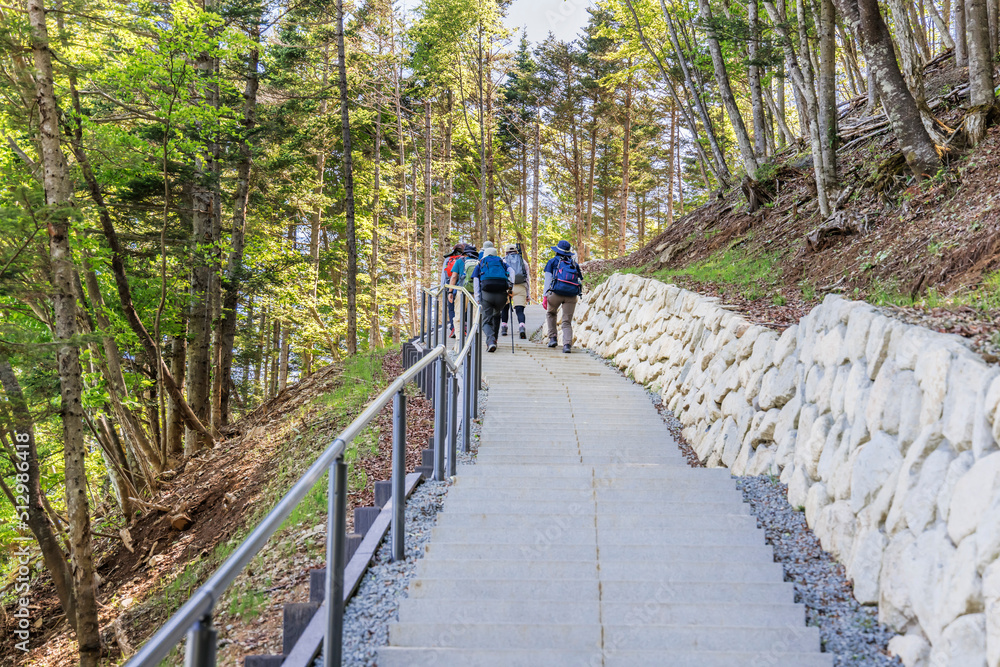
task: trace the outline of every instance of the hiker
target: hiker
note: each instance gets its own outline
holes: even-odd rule
[[[458,285],[462,283],[464,277],[465,263],[465,243],[458,243],[453,248],[451,252],[444,257],[441,274],[441,285]],[[454,290],[446,290],[447,320],[449,331],[449,337],[455,338],[454,320],[455,314],[454,300],[455,294]]]
[[[562,239],[557,245],[551,248],[556,254],[545,266],[544,275],[545,279],[543,305],[546,311],[547,332],[549,337],[548,348],[557,347],[556,312],[562,307],[561,326],[564,353],[571,353],[573,336],[572,329],[572,319],[578,297],[582,292],[582,272],[573,255],[570,243]]]
[[[508,322],[511,306],[514,310],[519,324],[519,336],[522,340],[526,338],[524,307],[529,303],[529,292],[528,269],[517,244],[511,243],[506,246],[505,251],[504,263],[513,274],[513,287],[510,302],[503,310],[501,317],[501,335],[506,336],[508,331]]]
[[[483,324],[482,328],[487,346],[487,352],[495,352],[497,348],[497,334],[499,327],[501,313],[506,304],[513,285],[513,275],[498,255],[495,248],[485,247],[483,251],[483,257],[475,269],[473,275],[475,297],[482,309]]]
[[[483,249],[478,253],[478,258],[481,262],[487,249],[495,249],[494,244],[490,241],[486,241],[483,245]]]

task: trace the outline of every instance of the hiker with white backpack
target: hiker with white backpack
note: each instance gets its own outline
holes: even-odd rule
[[[524,308],[529,302],[530,287],[527,266],[517,244],[511,243],[506,246],[505,252],[504,263],[513,275],[513,287],[510,302],[504,309],[501,316],[501,335],[506,336],[508,331],[508,322],[511,306],[515,312],[518,322],[520,338],[525,340],[526,336]]]
[[[544,272],[545,279],[543,305],[546,311],[547,334],[549,338],[548,347],[552,348],[558,345],[557,339],[556,318],[557,312],[561,307],[561,329],[564,353],[571,353],[573,336],[572,327],[572,319],[579,296],[582,292],[583,273],[573,255],[570,243],[562,239],[557,245],[551,248],[556,255],[546,264]]]
[[[484,247],[483,256],[473,272],[473,280],[476,300],[481,305],[483,322],[482,329],[487,347],[487,352],[495,352],[497,348],[497,337],[501,314],[508,301],[508,296],[512,288],[514,276],[498,255],[494,247]]]

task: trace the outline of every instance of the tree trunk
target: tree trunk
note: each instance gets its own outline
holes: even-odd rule
[[[970,145],[976,145],[985,138],[988,118],[995,102],[993,71],[993,53],[990,46],[990,36],[987,0],[965,0],[968,50],[970,93],[970,108],[964,120],[965,129]]]
[[[57,595],[71,627],[76,626],[76,601],[73,585],[73,574],[60,544],[55,530],[43,505],[43,496],[40,484],[40,471],[33,422],[17,378],[8,360],[0,356],[0,381],[11,409],[14,432],[12,436],[14,452],[8,452],[12,457],[12,462],[18,473],[27,475],[27,505],[22,509],[19,502],[15,502],[18,493],[9,493],[11,505],[17,509],[18,520],[26,524],[38,542],[44,563],[52,579]]]
[[[247,137],[253,132],[256,125],[256,106],[259,81],[258,69],[259,51],[256,46],[259,41],[259,27],[256,23],[252,31],[255,47],[250,50],[247,65],[247,78],[244,92],[243,133],[238,142],[240,159],[237,168],[237,185],[234,197],[234,207],[232,221],[231,248],[228,260],[226,281],[223,286],[225,291],[222,307],[222,322],[220,327],[221,351],[221,367],[217,370],[222,379],[220,409],[220,423],[227,426],[230,421],[230,400],[235,336],[238,319],[237,310],[240,286],[243,279],[243,259],[245,244],[246,221],[249,196],[249,181],[252,162],[252,154]]]
[[[956,0],[953,8],[954,14],[952,23],[953,29],[953,40],[955,43],[955,59],[956,67],[962,68],[968,66],[968,47],[966,35],[966,4],[967,0]]]
[[[35,103],[39,118],[38,135],[46,204],[50,255],[58,371],[60,381],[62,429],[65,483],[74,592],[76,604],[76,628],[81,667],[96,667],[100,656],[100,641],[94,579],[95,570],[93,557],[85,459],[86,451],[83,432],[82,375],[77,337],[77,311],[73,280],[74,270],[69,237],[73,186],[67,162],[60,148],[59,111],[55,95],[51,52],[46,21],[46,10],[41,0],[29,0],[27,7],[35,69]]]
[[[836,15],[833,0],[819,0],[820,8],[820,63],[818,93],[818,119],[825,185],[827,191],[836,187],[839,179],[836,154],[838,131],[836,89]]]
[[[626,251],[626,243],[628,212],[628,202],[630,183],[630,163],[632,123],[632,83],[633,77],[630,73],[625,82],[625,89],[623,152],[620,220],[619,225],[619,256],[624,256]]]
[[[342,133],[343,141],[346,233],[347,253],[347,354],[352,355],[357,352],[357,310],[356,306],[357,286],[357,255],[352,144],[350,125],[344,32],[344,19],[343,0],[337,0],[337,25],[339,88],[341,107]]]
[[[715,165],[715,173],[721,187],[726,188],[732,179],[722,150],[716,137],[713,124],[700,94],[700,87],[695,85],[692,76],[691,71],[679,41],[676,29],[664,1],[661,0],[661,10],[669,28],[671,40],[690,95],[696,110],[704,128],[711,148]],[[693,123],[688,123],[694,137],[698,136]],[[680,111],[684,112],[679,102],[675,100]]]
[[[427,286],[434,286],[431,277],[435,268],[432,258],[433,197],[432,188],[432,136],[431,103],[428,99],[425,103],[424,170],[424,226],[423,243],[424,281]]]
[[[750,178],[755,178],[758,165],[750,139],[731,86],[722,49],[718,39],[712,26],[713,20],[712,11],[708,0],[699,0],[700,18],[705,27],[709,51],[711,55],[716,81],[734,133],[736,138],[747,174]]]
[[[536,116],[535,125],[534,142],[533,177],[531,244],[531,256],[532,278],[530,283],[533,291],[532,297],[537,299],[539,294],[538,285],[539,270],[538,261],[539,202],[540,178],[540,111]]]
[[[752,110],[754,134],[754,153],[757,158],[764,158],[767,152],[766,145],[765,114],[761,84],[760,68],[757,63],[757,55],[759,35],[758,10],[758,0],[748,0],[747,4],[749,29],[748,52],[749,57],[748,74]]]
[[[381,175],[380,169],[382,146],[382,134],[383,130],[382,119],[381,96],[376,94],[375,112],[376,120],[376,130],[375,147],[373,161],[374,170],[373,179],[372,224],[372,244],[370,256],[369,276],[371,293],[371,305],[369,343],[369,349],[379,348],[383,346],[380,323],[378,295],[378,273],[380,234],[379,230]]]
[[[890,34],[880,13],[877,0],[837,0],[838,8],[860,40],[873,77],[902,154],[911,170],[918,179],[935,174],[942,163],[934,145],[923,124],[919,110],[907,87],[897,63]]]

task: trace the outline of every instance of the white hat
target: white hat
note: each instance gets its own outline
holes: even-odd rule
[[[499,256],[495,248],[491,246],[487,246],[489,247],[484,247],[483,252],[483,257],[490,256]]]
[[[508,243],[505,248],[505,252],[508,254],[517,252],[517,244],[515,243]]]
[[[494,244],[490,241],[486,241],[483,245],[484,250],[485,249],[490,248],[494,248]]]

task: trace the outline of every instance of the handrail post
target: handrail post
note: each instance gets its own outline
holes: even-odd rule
[[[434,433],[434,454],[433,477],[434,481],[442,481],[444,477],[444,460],[445,456],[447,419],[446,382],[447,367],[443,356],[438,359],[436,368],[434,388],[434,408],[435,412]]]
[[[463,452],[470,452],[471,439],[472,397],[472,376],[471,371],[473,364],[470,349],[470,355],[467,355],[463,362],[463,407],[462,428]]]
[[[324,646],[324,657],[325,667],[339,667],[342,663],[342,647],[344,604],[344,573],[346,557],[346,548],[347,465],[342,454],[329,468],[327,539],[327,569],[325,599],[327,607],[327,625]]]
[[[459,391],[457,374],[453,373],[449,373],[448,378],[448,438],[449,446],[448,451],[447,476],[452,477],[456,475],[457,471],[457,459],[458,403],[458,395]]]
[[[185,657],[185,667],[214,667],[216,663],[217,631],[213,628],[211,612],[193,625],[188,633]]]
[[[404,543],[405,513],[404,499],[405,491],[406,419],[406,396],[402,390],[395,394],[393,401],[393,445],[391,465],[392,469],[391,477],[392,491],[391,536],[392,556],[392,561],[402,561],[405,557]]]
[[[421,300],[420,323],[420,329],[419,333],[421,342],[426,345],[427,341],[426,334],[427,336],[427,293],[421,290]]]
[[[458,333],[459,344],[458,346],[460,350],[463,349],[466,341],[466,329],[467,315],[465,294],[464,290],[457,290],[456,308],[455,309],[457,314],[460,313],[459,318],[460,329]]]

